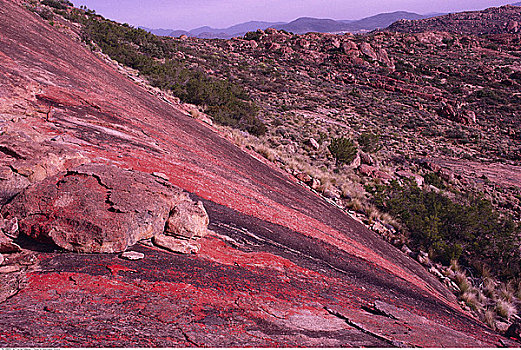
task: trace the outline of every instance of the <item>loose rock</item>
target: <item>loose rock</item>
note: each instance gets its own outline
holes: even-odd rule
[[[140,260],[144,258],[145,256],[144,254],[139,252],[133,251],[125,251],[119,256],[122,258],[128,260]]]
[[[9,238],[0,232],[0,253],[7,253],[7,254],[21,251],[21,250],[20,246],[15,243]]]

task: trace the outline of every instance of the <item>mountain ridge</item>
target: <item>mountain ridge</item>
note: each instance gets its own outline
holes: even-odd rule
[[[521,3],[512,4],[499,7],[493,7],[480,11],[467,11],[412,21],[402,19],[392,24],[384,30],[386,31],[405,32],[410,33],[440,31],[446,32],[478,35],[491,34],[500,34],[507,33],[516,34],[521,31]]]
[[[159,35],[177,37],[184,35],[202,38],[212,38],[229,39],[233,37],[237,37],[244,36],[247,32],[259,29],[264,30],[271,27],[279,30],[283,30],[297,34],[303,34],[307,32],[322,32],[327,33],[350,32],[368,32],[377,29],[386,27],[400,19],[411,19],[411,20],[431,17],[433,15],[421,15],[416,13],[404,11],[394,11],[396,12],[382,13],[357,20],[336,20],[324,18],[305,17],[301,17],[289,22],[275,22],[253,21],[246,22],[220,29],[207,26],[196,28],[189,31],[179,30],[172,30],[166,35],[165,34],[170,30],[141,28],[154,34]]]

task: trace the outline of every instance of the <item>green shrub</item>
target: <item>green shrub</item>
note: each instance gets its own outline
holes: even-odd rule
[[[336,160],[337,166],[344,164],[350,164],[355,158],[358,152],[357,148],[352,140],[344,137],[336,138],[332,140],[330,145],[328,146],[329,150],[333,156]]]
[[[358,139],[358,143],[363,151],[367,153],[372,153],[376,152],[381,149],[381,145],[379,143],[380,139],[378,135],[370,132],[365,132],[360,135]]]
[[[457,260],[468,266],[484,263],[498,276],[505,279],[518,275],[521,271],[521,261],[519,249],[520,241],[520,228],[510,219],[500,215],[492,206],[490,202],[475,196],[469,196],[461,198],[456,202],[440,193],[424,191],[411,182],[402,187],[395,181],[387,186],[378,186],[368,189],[373,193],[376,205],[382,210],[386,211],[401,221],[407,229],[411,242],[415,246],[428,251],[435,260],[448,264],[452,259]]]
[[[69,7],[74,5],[71,2],[63,0],[42,0],[41,3],[48,6],[61,10],[67,9]]]

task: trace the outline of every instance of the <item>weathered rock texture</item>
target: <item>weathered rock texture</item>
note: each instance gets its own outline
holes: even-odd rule
[[[138,244],[132,249],[145,254],[144,260],[126,261],[113,254],[56,253],[52,249],[39,247],[30,255],[9,255],[0,269],[0,278],[6,287],[0,290],[0,346],[92,347],[165,347],[310,346],[349,347],[397,345],[471,347],[500,345],[501,337],[463,312],[454,296],[419,264],[340,211],[274,168],[242,151],[175,105],[148,93],[53,26],[14,1],[0,0],[0,134],[34,141],[36,146],[49,145],[48,154],[79,154],[95,165],[68,166],[39,180],[24,175],[11,185],[4,214],[19,215],[21,231],[33,236],[48,237],[78,251],[107,249],[117,251],[141,237],[153,236],[170,213],[172,189],[142,173],[163,173],[173,183],[202,201],[209,216],[212,234],[200,239],[199,254],[174,254]],[[189,234],[190,224],[171,237],[192,243],[190,239],[201,235],[199,230]],[[24,161],[8,150],[3,160],[17,178],[12,166]],[[100,232],[99,236],[71,240],[76,228],[85,233]],[[30,256],[40,261],[37,270],[25,266]],[[206,223],[199,206],[192,223]],[[395,315],[393,319],[369,307],[379,301],[379,309]],[[175,211],[165,233],[178,226]],[[147,205],[161,218],[147,213]],[[41,222],[35,218],[41,208]]]
[[[98,165],[91,164],[81,166],[48,178],[31,186],[3,208],[3,215],[9,218],[18,218],[21,233],[41,241],[51,241],[60,247],[72,251],[88,253],[111,253],[124,251],[128,247],[144,239],[149,239],[163,233],[168,219],[166,234],[176,235],[173,240],[193,241],[205,235],[208,218],[201,204],[195,204],[181,190],[158,178],[140,171],[123,170],[114,166]]]

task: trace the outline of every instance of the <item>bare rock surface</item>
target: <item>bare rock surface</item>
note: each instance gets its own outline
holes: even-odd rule
[[[143,239],[149,239],[163,232],[171,211],[174,216],[168,221],[169,233],[177,235],[187,240],[201,237],[206,229],[204,218],[197,221],[191,212],[197,209],[200,218],[204,209],[195,204],[179,189],[174,187],[165,181],[138,171],[125,170],[112,166],[90,164],[78,167],[48,178],[41,182],[31,186],[2,209],[5,216],[19,218],[21,233],[41,241],[50,241],[67,250],[87,253],[102,252],[107,253],[120,252]],[[200,220],[202,225],[197,226]]]
[[[0,178],[0,206],[11,200],[15,196],[31,184],[42,180],[72,167],[89,162],[90,161],[79,153],[67,148],[54,145],[49,142],[40,142],[25,134],[9,132],[0,135]]]
[[[20,242],[23,252],[6,255],[0,270],[0,346],[9,347],[304,347],[383,347],[406,343],[412,346],[432,346],[433,338],[443,341],[436,345],[457,347],[498,346],[503,338],[470,317],[458,304],[454,295],[418,263],[333,206],[269,164],[253,158],[172,103],[168,103],[119,74],[116,69],[15,1],[0,0],[0,126],[4,135],[16,135],[3,144],[1,161],[16,178],[1,211],[7,219],[17,216],[21,230],[17,243],[27,235],[53,241],[75,252],[57,252],[48,246],[31,249]],[[154,247],[134,246],[131,250],[145,254],[147,258],[133,261],[120,259],[117,254],[77,253],[91,251],[121,251],[134,241],[155,235],[156,242],[164,239],[189,251],[200,249],[198,254],[172,254]],[[190,225],[176,225],[174,208],[186,198],[174,184],[205,205],[212,233],[205,236],[198,226],[207,222],[199,205],[192,207]],[[22,140],[36,149],[45,148],[36,164],[52,158],[86,157],[85,164],[48,165],[43,172],[29,164],[27,173],[22,168],[37,152],[23,153]],[[366,310],[377,301],[407,312],[396,313],[397,320]],[[329,57],[322,53],[305,59],[320,61]]]

